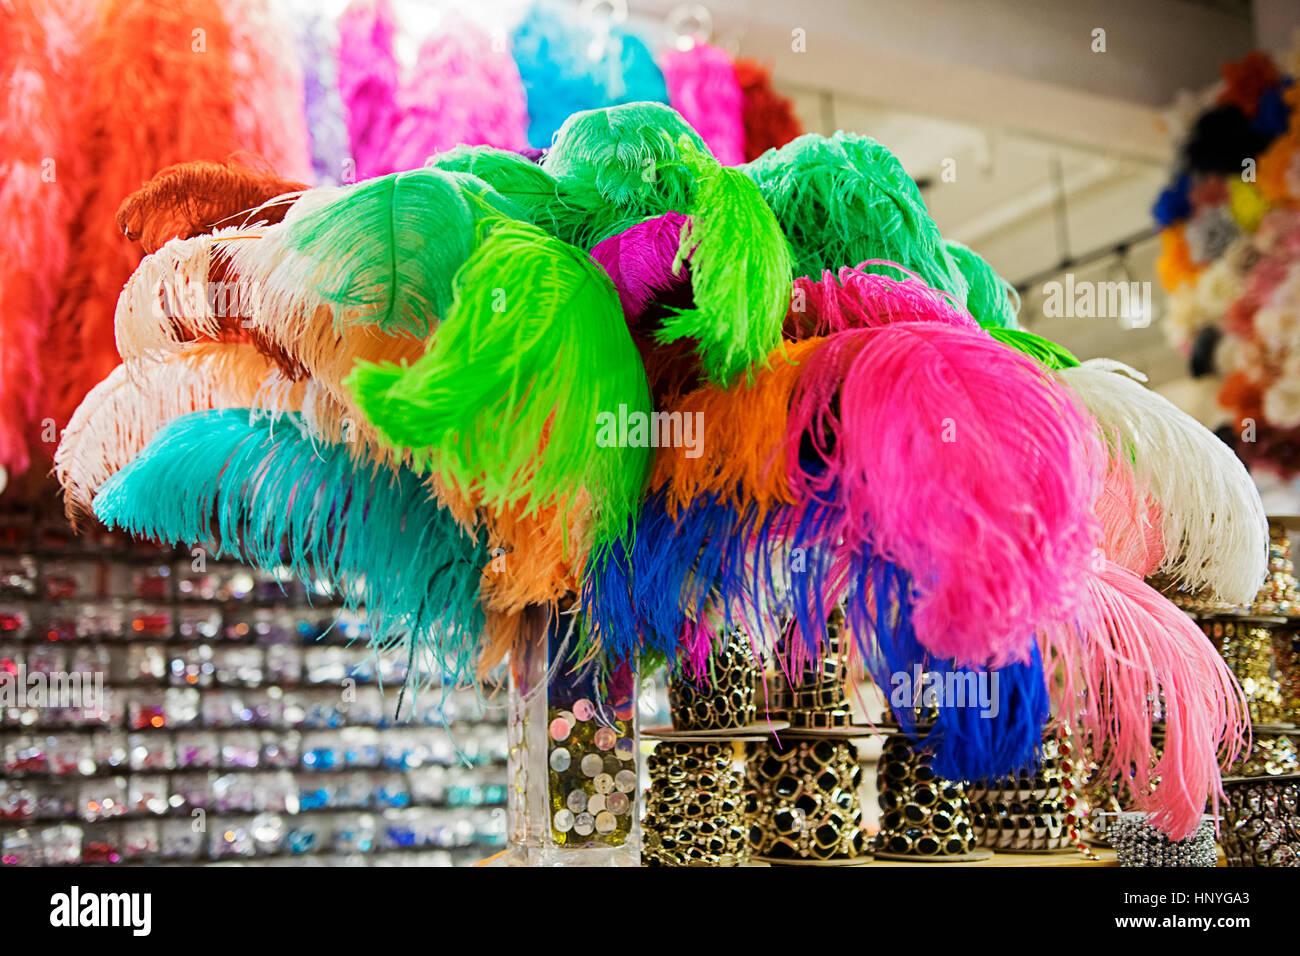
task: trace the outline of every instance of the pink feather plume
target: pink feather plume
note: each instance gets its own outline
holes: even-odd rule
[[[660,64],[668,90],[670,103],[701,136],[718,161],[726,165],[737,165],[745,162],[744,99],[731,58],[725,51],[705,43],[698,43],[683,51],[674,49],[667,52]]]
[[[1094,423],[1072,394],[1028,358],[975,331],[929,322],[896,323],[832,335],[806,362],[791,404],[786,455],[793,493],[844,504],[843,537],[908,570],[913,580],[917,637],[935,656],[979,667],[1024,659],[1037,628],[1072,618],[1079,601],[1077,580],[1089,567],[1100,532],[1093,507],[1100,493],[1104,458]],[[807,461],[810,446],[818,460]]]
[[[526,98],[518,68],[507,49],[495,50],[490,35],[464,18],[454,17],[422,44],[414,74],[399,93],[399,112],[387,165],[395,171],[421,167],[429,157],[458,145],[484,145],[514,150],[527,147],[527,113]]]
[[[687,216],[672,211],[662,216],[647,220],[600,242],[591,251],[591,255],[608,273],[616,288],[628,322],[633,325],[642,317],[652,302],[667,293],[679,294],[690,288],[689,264],[677,260],[683,229],[689,220]]]
[[[6,8],[6,21],[0,32],[0,226],[4,231],[5,256],[0,261],[0,465],[19,474],[29,466],[28,429],[36,418],[37,402],[42,393],[41,346],[56,301],[58,281],[68,255],[68,226],[73,210],[68,190],[79,181],[68,148],[70,110],[66,99],[68,60],[76,35],[65,20],[71,10],[33,0],[18,0]]]
[[[914,273],[899,265],[883,260],[867,260],[854,267],[843,267],[835,274],[825,269],[819,282],[805,276],[795,279],[786,325],[786,337],[798,340],[852,329],[875,327],[899,321],[925,321],[978,330],[979,324],[962,305],[946,293],[932,288]],[[864,270],[869,266],[887,266],[900,273],[899,277]]]
[[[283,177],[306,182],[311,180],[310,145],[306,122],[303,74],[288,11],[270,0],[226,0],[224,8],[231,32],[231,65],[234,82],[235,106],[234,121],[236,138],[247,149],[264,158]]]
[[[1141,489],[1128,463],[1112,458],[1096,509],[1102,528],[1102,550],[1105,556],[1120,566],[1143,576],[1153,573],[1164,559],[1164,547],[1162,529],[1162,512],[1159,501]]]
[[[1138,808],[1151,814],[1153,824],[1174,839],[1184,839],[1196,829],[1209,801],[1216,809],[1222,793],[1219,767],[1236,759],[1248,737],[1249,725],[1244,694],[1221,656],[1188,617],[1135,574],[1110,561],[1102,561],[1100,571],[1086,575],[1088,603],[1079,625],[1050,630],[1045,633],[1047,674],[1057,679],[1057,709],[1061,719],[1081,726],[1104,776],[1127,779]],[[1165,721],[1164,747],[1158,757],[1151,736],[1158,716]]]
[[[397,122],[399,73],[393,45],[396,28],[390,0],[354,0],[339,21],[338,81],[345,110],[356,180],[385,174],[391,171],[388,164],[389,146]]]

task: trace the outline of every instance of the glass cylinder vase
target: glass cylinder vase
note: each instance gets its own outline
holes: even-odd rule
[[[552,866],[640,866],[641,836],[638,801],[640,760],[636,705],[636,676],[628,664],[607,671],[597,659],[583,660],[575,652],[578,625],[574,615],[555,615],[545,632],[511,663],[508,733],[508,834],[507,865]]]

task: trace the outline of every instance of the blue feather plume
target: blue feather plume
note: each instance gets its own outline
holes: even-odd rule
[[[529,118],[528,141],[532,148],[549,148],[554,134],[570,115],[582,111],[635,102],[668,102],[666,83],[648,47],[638,36],[614,25],[603,38],[587,25],[574,19],[571,12],[547,0],[533,3],[512,36],[512,51],[526,92]]]
[[[144,450],[100,488],[93,507],[106,526],[165,543],[210,546],[215,557],[230,556],[266,570],[286,566],[305,583],[323,580],[350,609],[362,606],[376,650],[396,650],[411,660],[436,667],[446,683],[472,677],[484,620],[478,594],[483,569],[491,559],[484,536],[464,532],[412,471],[377,471],[354,461],[345,445],[319,443],[307,435],[297,414],[253,421],[247,408],[195,412],[175,419],[159,430]]]
[[[914,707],[900,705],[900,700],[891,700],[892,710],[901,728],[935,753],[934,771],[944,779],[969,781],[1001,778],[1038,765],[1043,733],[1049,714],[1049,701],[1041,656],[1035,642],[1029,661],[1014,663],[984,674],[966,667],[954,668],[950,662],[933,661],[917,640],[911,622],[910,582],[906,573],[891,563],[877,558],[864,565],[861,572],[871,578],[852,589],[847,612],[856,633],[871,632],[876,653],[866,658],[871,675],[888,699],[897,687],[915,689],[916,667],[946,685],[976,689],[984,679],[990,690],[996,673],[996,702],[990,697],[987,709],[969,698],[961,705],[946,694],[940,694],[937,714],[927,732]],[[902,674],[907,680],[895,681]]]

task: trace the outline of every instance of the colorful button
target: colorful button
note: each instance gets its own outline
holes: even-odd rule
[[[567,770],[571,764],[571,754],[566,748],[556,748],[550,755],[549,762],[551,769],[557,772],[563,772]]]
[[[595,707],[589,699],[583,698],[575,702],[573,712],[578,721],[586,721],[591,720],[595,713]]]

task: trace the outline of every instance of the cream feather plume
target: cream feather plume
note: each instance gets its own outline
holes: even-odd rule
[[[311,289],[288,281],[279,267],[287,255],[282,244],[283,224],[220,229],[209,235],[172,240],[143,261],[120,295],[114,324],[119,352],[128,367],[186,349],[203,340],[246,339],[293,380],[310,379],[303,419],[308,425],[320,419],[319,436],[343,441],[377,463],[392,466],[405,459],[404,453],[383,444],[342,383],[357,361],[414,360],[424,352],[424,343],[413,335],[387,333],[373,325],[340,325],[333,307],[319,300]],[[291,209],[291,216],[303,204],[308,211],[334,190],[311,190]]]
[[[1267,575],[1268,533],[1263,505],[1248,472],[1232,451],[1207,429],[1162,396],[1140,384],[1141,374],[1119,362],[1096,358],[1059,373],[1098,420],[1107,436],[1112,458],[1131,461],[1135,477],[1158,502],[1162,511],[1164,555],[1160,568],[1192,588],[1210,588],[1223,599],[1237,604],[1252,600]]]
[[[198,342],[188,350],[157,360],[144,360],[132,368],[122,364],[87,394],[67,425],[54,457],[54,471],[64,490],[66,514],[74,521],[93,514],[92,503],[95,490],[139,452],[165,422],[182,415],[211,408],[248,407],[265,403],[265,407],[287,410],[301,401],[302,389],[274,389],[278,372],[268,359],[251,346]]]

